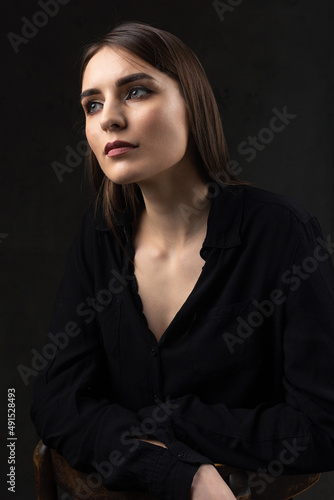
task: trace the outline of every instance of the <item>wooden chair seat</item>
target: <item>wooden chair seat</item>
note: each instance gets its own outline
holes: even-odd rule
[[[34,468],[37,493],[37,500],[58,500],[57,486],[76,500],[159,500],[151,494],[126,491],[111,491],[103,487],[94,475],[88,475],[71,468],[64,458],[55,451],[45,446],[40,439],[34,451]],[[230,487],[238,500],[288,500],[294,497],[317,482],[320,477],[320,473],[295,475],[266,476],[266,481],[260,475],[250,471],[242,471],[234,467],[216,464],[218,471]]]

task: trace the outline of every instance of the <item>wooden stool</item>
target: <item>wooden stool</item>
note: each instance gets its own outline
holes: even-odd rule
[[[90,475],[77,471],[69,466],[65,459],[54,450],[47,448],[40,439],[35,449],[33,457],[36,487],[37,491],[37,500],[58,500],[57,486],[77,500],[159,500],[149,493],[140,493],[128,491],[110,491],[97,482]],[[234,493],[238,500],[288,500],[294,497],[317,482],[320,477],[319,473],[310,474],[267,476],[270,480],[265,483],[265,488],[261,493],[251,486],[257,483],[264,484],[263,477],[256,473],[249,471],[242,471],[234,467],[218,464],[217,469]]]

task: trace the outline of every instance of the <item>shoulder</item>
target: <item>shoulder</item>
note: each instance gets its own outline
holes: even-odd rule
[[[85,243],[89,244],[92,240],[97,230],[98,224],[98,220],[94,203],[91,203],[82,214],[81,218],[78,223],[77,228],[75,232],[74,239],[73,243],[77,245],[85,245]]]
[[[273,246],[275,244],[279,245],[284,243],[292,247],[300,237],[308,238],[313,232],[319,233],[319,227],[316,217],[300,202],[289,196],[253,186],[245,185],[236,185],[221,187],[221,193],[218,199],[217,207],[214,211],[214,222],[217,227],[214,233],[228,233],[234,237],[229,241],[252,241],[259,245]]]
[[[103,208],[101,203],[92,202],[84,213],[74,241],[74,246],[76,249],[77,253],[81,254],[89,266],[98,265],[111,259],[115,259],[121,261],[125,247],[127,246],[127,230],[130,223],[127,216],[115,211],[114,216],[114,227],[111,228],[104,214]]]
[[[263,245],[268,248],[275,248],[280,249],[280,252],[287,252],[289,248],[293,248],[299,245],[310,253],[314,247],[319,243],[319,238],[323,241],[323,234],[322,229],[316,216],[307,208],[303,204],[292,197],[256,187],[252,186],[243,186],[240,190],[240,198],[243,206],[242,213],[242,220],[240,230],[241,237],[248,241],[256,241],[258,246]]]
[[[303,224],[307,223],[314,215],[301,203],[295,199],[287,195],[277,193],[253,186],[245,186],[243,190],[244,216],[247,216],[247,214],[252,215],[257,214],[265,218],[278,222],[277,217],[280,219],[294,219]]]
[[[83,238],[83,239],[87,238],[91,239],[95,235],[101,232],[109,232],[110,229],[106,220],[104,216],[102,207],[100,203],[91,202],[82,215],[81,220],[78,226],[77,233],[77,237]]]
[[[91,261],[97,244],[100,239],[100,232],[99,228],[102,228],[107,227],[105,220],[104,221],[102,210],[93,202],[91,202],[83,213],[75,231],[69,251],[69,255],[71,255],[78,261]]]
[[[234,199],[232,206],[238,207],[241,228],[259,232],[263,231],[274,234],[287,233],[299,235],[304,234],[306,228],[316,220],[314,214],[300,202],[289,196],[253,186],[245,185],[239,185],[235,186],[227,186],[228,198]],[[223,202],[224,196],[221,197]]]

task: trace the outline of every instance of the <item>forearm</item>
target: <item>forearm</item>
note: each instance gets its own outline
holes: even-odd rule
[[[319,423],[323,418],[319,415],[318,422],[312,422],[309,417],[302,412],[284,403],[272,406],[262,405],[254,409],[228,409],[224,404],[206,405],[195,396],[187,396],[175,401],[180,404],[171,417],[173,432],[177,438],[182,440],[215,462],[238,466],[243,469],[254,470],[267,468],[273,461],[280,462],[280,470],[286,474],[291,474],[330,470],[334,469],[334,461],[332,452],[334,444],[330,434]],[[328,426],[333,418],[328,415]]]

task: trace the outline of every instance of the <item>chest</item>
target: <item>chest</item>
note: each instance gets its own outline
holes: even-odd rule
[[[150,329],[156,337],[158,341],[183,305],[194,288],[201,274],[205,261],[199,255],[198,247],[174,258],[155,258],[149,257],[144,253],[138,252],[135,257],[135,272],[138,285],[138,290],[143,306],[143,311],[148,323]]]

